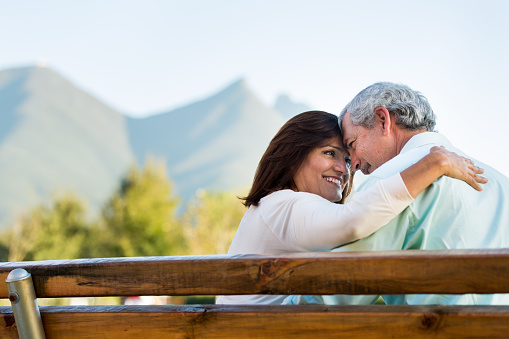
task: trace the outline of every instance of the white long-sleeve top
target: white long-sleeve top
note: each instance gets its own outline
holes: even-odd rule
[[[380,181],[367,191],[354,194],[347,204],[335,204],[313,193],[297,192],[287,189],[275,192],[261,199],[258,206],[251,206],[246,212],[240,224],[227,254],[277,254],[318,251],[329,251],[334,248],[367,236],[379,229],[395,217],[402,211],[414,200],[408,191],[399,173],[391,177]],[[250,295],[238,296],[219,296],[216,304],[281,304],[286,296],[282,295]]]

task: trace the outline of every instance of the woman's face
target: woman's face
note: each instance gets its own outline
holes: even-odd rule
[[[349,156],[344,148],[339,137],[330,139],[325,141],[323,146],[316,148],[310,152],[294,176],[294,180],[297,190],[301,192],[307,192],[316,194],[332,202],[337,202],[341,199],[343,190],[349,179],[349,170],[347,166],[345,158]]]

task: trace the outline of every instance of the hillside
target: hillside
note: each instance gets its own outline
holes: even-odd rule
[[[0,228],[11,225],[19,214],[43,202],[48,202],[54,194],[71,191],[84,199],[92,212],[96,212],[117,187],[120,179],[131,163],[144,164],[149,155],[163,160],[167,166],[169,178],[174,182],[175,192],[184,204],[200,189],[217,190],[232,190],[236,194],[245,194],[252,181],[256,166],[271,138],[286,120],[280,112],[263,104],[251,91],[244,80],[238,80],[217,93],[183,107],[141,119],[128,118],[74,85],[50,68],[27,67],[0,71]]]
[[[125,117],[78,88],[51,69],[38,67],[29,67],[0,71],[0,220],[3,224],[12,222],[15,215],[43,201],[48,201],[51,196],[59,192],[72,191],[85,198],[91,208],[97,208],[116,186],[120,177],[132,161],[133,157],[128,140]]]
[[[169,175],[175,183],[178,195],[186,201],[200,188],[215,190],[237,190],[239,195],[250,185],[258,162],[270,140],[284,122],[280,113],[264,105],[248,88],[244,80],[239,80],[218,93],[210,97],[183,107],[161,114],[142,119],[128,119],[131,146],[139,163],[143,163],[147,155],[151,154],[157,158],[166,160]]]

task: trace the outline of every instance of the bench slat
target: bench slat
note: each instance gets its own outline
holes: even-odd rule
[[[11,270],[20,266],[32,274],[37,297],[124,296],[153,295],[175,295],[268,294],[414,294],[442,293],[447,294],[480,293],[509,293],[509,249],[481,250],[425,251],[352,252],[346,253],[311,253],[283,256],[238,255],[121,258],[61,260],[30,262],[6,263],[0,264],[0,298],[8,297],[5,279]]]
[[[283,337],[302,338],[316,337],[325,338],[350,337],[369,338],[430,338],[506,338],[509,331],[509,306],[331,306],[237,306],[166,306],[53,306],[41,307],[41,314],[47,338],[160,338],[164,337],[195,338],[222,338],[245,337],[279,338]],[[10,307],[0,307],[0,338],[17,338]]]

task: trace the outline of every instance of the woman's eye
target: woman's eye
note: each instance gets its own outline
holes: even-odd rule
[[[335,155],[335,151],[331,150],[326,150],[328,151],[324,151],[324,154],[328,155],[333,156]]]

